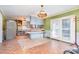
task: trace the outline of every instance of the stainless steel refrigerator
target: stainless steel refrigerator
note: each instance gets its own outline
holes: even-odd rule
[[[6,36],[6,40],[8,40],[15,39],[16,35],[16,29],[17,25],[16,27],[16,22],[12,20],[8,20],[7,23]]]

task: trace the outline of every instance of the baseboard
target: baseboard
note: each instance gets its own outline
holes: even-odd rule
[[[72,45],[75,45],[72,43],[63,41],[56,39],[48,37],[47,38],[51,39],[49,40],[54,40],[65,43]]]

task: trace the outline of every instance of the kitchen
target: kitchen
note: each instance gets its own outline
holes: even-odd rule
[[[75,25],[76,27],[79,23],[77,22],[76,24],[74,20],[75,20],[79,19],[75,17],[79,17],[79,11],[78,6],[73,5],[73,6],[66,5],[60,6],[62,5],[58,6],[52,5],[51,6],[47,5],[43,6],[45,5],[37,6],[39,5],[29,6],[31,5],[25,6],[27,5],[23,6],[11,5],[12,6],[4,5],[4,6],[0,6],[2,16],[1,14],[1,21],[4,21],[1,24],[3,23],[3,29],[1,29],[2,31],[0,32],[2,36],[1,35],[2,40],[0,41],[2,45],[1,44],[1,49],[0,53],[27,53],[27,49],[28,51],[28,53],[63,53],[66,49],[75,47],[73,45],[77,46],[76,45],[76,43],[78,43],[77,39],[78,35],[77,35],[79,30],[77,27],[75,31]],[[43,18],[44,15],[47,18]],[[7,52],[10,51],[12,52]]]
[[[36,17],[32,16],[27,17],[25,18],[21,16],[23,19],[24,20],[20,19],[21,22],[17,22],[17,24],[21,24],[16,27],[18,27],[17,30],[18,31],[17,35],[24,35],[29,36],[30,39],[34,39],[37,38],[35,39],[39,38],[43,38],[44,33],[43,35],[44,29],[43,24],[43,20],[40,19]],[[18,19],[18,21],[19,21],[19,20]]]

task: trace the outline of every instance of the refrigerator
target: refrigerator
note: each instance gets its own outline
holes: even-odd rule
[[[6,40],[9,40],[17,38],[16,37],[16,30],[17,26],[15,21],[11,20],[8,20],[7,23],[6,36]]]

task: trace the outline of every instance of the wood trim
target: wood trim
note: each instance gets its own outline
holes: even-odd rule
[[[78,48],[77,39],[77,23],[78,19],[77,21],[77,16],[75,16],[75,44]]]

